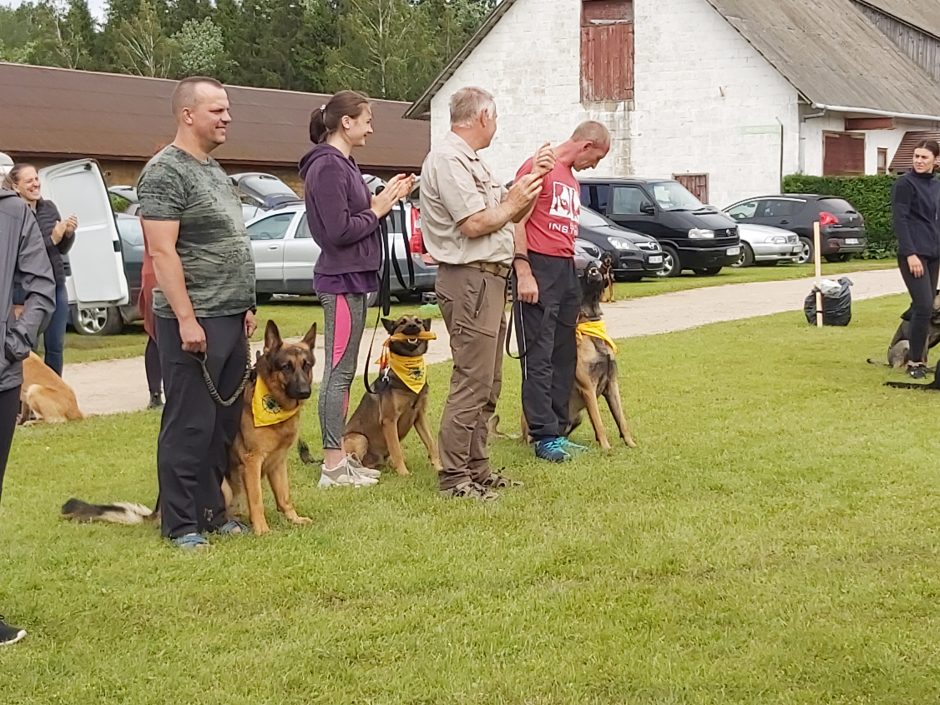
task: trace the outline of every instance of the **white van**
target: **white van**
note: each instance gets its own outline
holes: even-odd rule
[[[81,159],[39,169],[43,197],[55,203],[64,218],[74,213],[79,221],[74,244],[68,254],[71,272],[66,281],[71,313],[71,324],[78,333],[88,335],[104,335],[117,333],[122,329],[123,321],[119,307],[129,303],[129,289],[124,269],[120,239],[106,184],[97,163],[91,159]]]

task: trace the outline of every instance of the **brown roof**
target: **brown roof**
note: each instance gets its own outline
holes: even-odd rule
[[[176,81],[142,77],[13,64],[0,61],[0,150],[21,154],[68,158],[147,159],[172,139],[174,132],[168,101]],[[212,154],[225,163],[252,166],[293,166],[309,147],[308,126],[310,113],[328,100],[328,95],[232,86],[227,86],[233,117],[226,144]],[[399,169],[418,172],[431,143],[429,124],[403,119],[408,102],[374,100],[375,131],[367,146],[356,152],[357,162],[365,169]]]
[[[889,172],[904,172],[910,170],[912,166],[913,155],[916,145],[922,140],[935,140],[940,141],[940,132],[936,131],[907,131],[904,136],[892,159],[888,169]]]
[[[935,0],[855,0],[861,4],[866,5],[895,18],[924,32],[940,38],[940,4]]]

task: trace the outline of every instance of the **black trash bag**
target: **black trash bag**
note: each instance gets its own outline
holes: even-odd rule
[[[824,288],[822,293],[823,309],[823,325],[840,326],[847,326],[850,322],[852,317],[851,306],[851,295],[850,286],[854,283],[846,277],[838,278],[839,290],[827,292]],[[811,325],[816,325],[816,297],[817,285],[804,300],[804,312],[807,322]]]

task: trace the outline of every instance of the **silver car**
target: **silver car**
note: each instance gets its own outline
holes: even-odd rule
[[[321,250],[312,238],[307,221],[305,204],[300,202],[266,211],[246,224],[251,243],[255,263],[257,296],[259,303],[267,301],[275,294],[292,294],[313,295],[313,269]],[[397,207],[392,212],[389,240],[404,281],[400,282],[393,266],[391,274],[391,294],[401,301],[419,301],[425,299],[434,289],[437,267],[410,251],[403,241],[402,232],[407,225],[402,223],[401,211]],[[411,258],[414,274],[414,287],[410,289],[407,258]],[[405,204],[405,222],[410,222],[410,205]],[[373,296],[368,303],[373,305],[377,297]]]
[[[801,245],[798,235],[791,231],[780,228],[739,222],[737,226],[742,246],[740,259],[731,266],[740,267],[750,266],[757,262],[777,264],[779,262],[797,262],[801,251]]]

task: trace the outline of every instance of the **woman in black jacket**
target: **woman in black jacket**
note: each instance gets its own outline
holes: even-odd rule
[[[927,335],[940,273],[940,181],[934,178],[935,163],[940,153],[940,144],[933,140],[923,140],[914,149],[913,169],[899,178],[893,187],[892,196],[893,224],[898,243],[898,258],[900,271],[912,299],[908,372],[910,376],[919,379],[926,375]]]
[[[68,261],[66,255],[74,243],[74,235],[78,223],[74,214],[63,220],[55,204],[41,197],[39,174],[31,164],[20,163],[13,166],[7,176],[10,188],[24,200],[34,213],[44,240],[48,256],[53,269],[56,283],[56,308],[52,318],[43,334],[44,362],[61,377],[63,369],[65,336],[69,313],[68,297],[65,283],[68,272]]]

